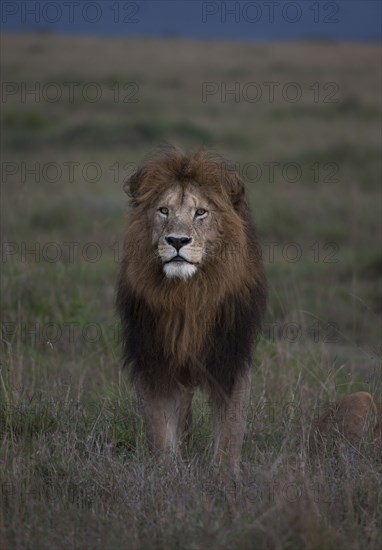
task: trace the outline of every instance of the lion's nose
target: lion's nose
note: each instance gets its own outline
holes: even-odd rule
[[[184,246],[192,242],[192,238],[186,237],[180,237],[168,236],[165,238],[167,243],[175,248],[177,252]]]

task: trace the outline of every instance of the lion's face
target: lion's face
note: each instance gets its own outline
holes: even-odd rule
[[[170,278],[181,278],[186,279],[193,276],[204,262],[208,253],[209,243],[213,242],[216,235],[216,225],[213,220],[213,206],[195,185],[190,184],[183,188],[180,184],[175,184],[170,188],[162,193],[156,202],[150,214],[152,218],[152,244],[157,251],[162,264],[165,275]]]

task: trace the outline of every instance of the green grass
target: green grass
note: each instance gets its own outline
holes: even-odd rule
[[[381,456],[368,440],[355,450],[346,449],[318,463],[307,454],[307,436],[311,424],[330,401],[354,391],[370,391],[377,402],[382,401],[380,340],[382,308],[379,95],[379,53],[375,46],[315,44],[295,45],[205,44],[177,41],[135,41],[72,39],[48,36],[3,37],[4,79],[20,84],[78,82],[80,87],[96,81],[102,89],[102,99],[94,105],[77,96],[74,102],[21,101],[20,94],[10,95],[4,104],[3,139],[4,160],[15,174],[3,172],[2,200],[3,257],[2,274],[2,343],[0,409],[1,463],[0,547],[7,549],[90,548],[98,549],[141,548],[377,548],[382,521]],[[124,178],[149,150],[165,140],[193,150],[204,144],[230,157],[247,178],[249,194],[261,238],[270,291],[266,328],[255,353],[253,387],[243,454],[241,485],[224,489],[215,484],[209,465],[211,454],[211,429],[206,396],[196,395],[193,434],[184,462],[171,470],[149,455],[134,396],[125,372],[121,371],[119,323],[114,310],[114,294],[128,202],[122,190]],[[275,102],[221,101],[220,93],[202,102],[202,84],[210,81],[245,84],[249,82],[300,82],[304,94],[301,102],[290,105],[277,96]],[[338,104],[313,103],[311,85],[315,82],[339,82]],[[130,82],[139,85],[138,103],[114,102],[113,88]],[[292,162],[302,169],[298,181],[289,181],[282,169]],[[58,177],[44,171],[49,162],[61,171]],[[250,162],[262,169],[258,178],[247,168]],[[287,261],[293,247],[301,253],[297,261]],[[275,163],[274,179],[269,176],[269,162]],[[86,170],[96,162],[99,173]]]

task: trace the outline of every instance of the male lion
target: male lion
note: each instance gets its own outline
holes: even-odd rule
[[[214,461],[222,474],[238,474],[250,392],[252,351],[265,308],[266,286],[259,247],[250,214],[244,185],[235,170],[222,159],[202,151],[188,155],[173,147],[157,150],[132,176],[127,183],[127,191],[131,199],[131,208],[117,292],[117,306],[123,326],[125,364],[132,364],[131,372],[151,449],[177,453],[188,438],[191,422],[191,405],[194,392],[199,387],[209,392],[214,428]]]

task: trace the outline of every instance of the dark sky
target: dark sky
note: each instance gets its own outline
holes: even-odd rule
[[[321,39],[355,41],[375,41],[381,39],[381,0],[301,0],[215,1],[193,0],[146,0],[126,1],[104,0],[95,1],[77,0],[41,1],[3,0],[1,10],[2,32],[29,32],[37,30],[73,34],[91,34],[108,36],[183,37],[202,39],[269,40],[288,40]]]

